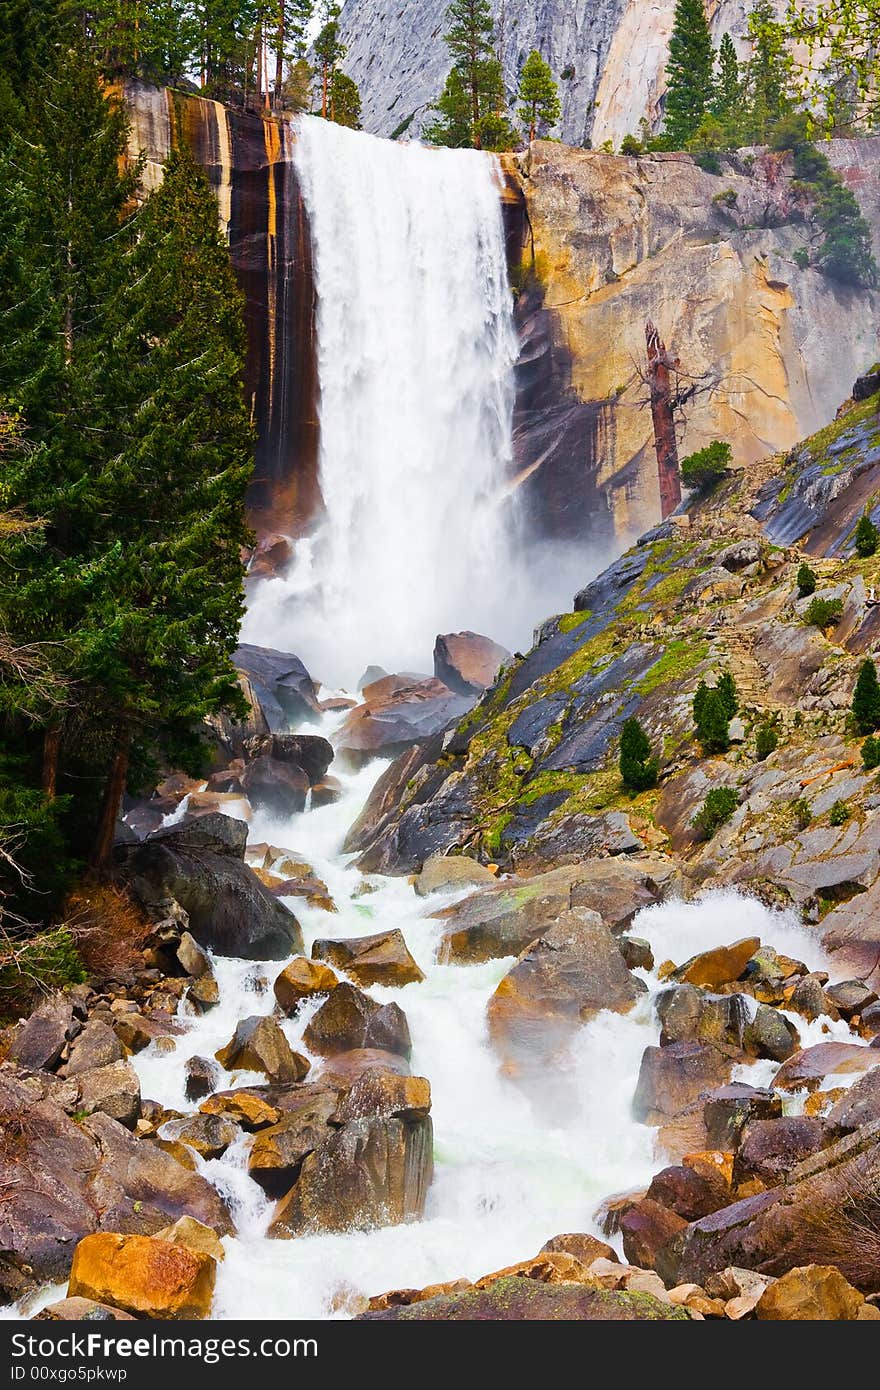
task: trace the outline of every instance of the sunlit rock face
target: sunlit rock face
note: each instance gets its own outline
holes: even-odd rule
[[[704,173],[684,154],[632,159],[538,141],[524,157],[509,160],[508,169],[520,176],[528,216],[523,218],[525,270],[534,266],[533,284],[519,297],[518,316],[523,348],[519,366],[515,444],[517,472],[533,525],[541,532],[569,536],[584,534],[618,545],[660,519],[659,491],[644,370],[646,320],[653,320],[682,370],[682,385],[697,388],[683,415],[679,449],[683,456],[719,437],[732,443],[735,463],[746,466],[785,449],[830,421],[858,375],[877,357],[876,295],[837,284],[815,269],[800,269],[794,253],[808,243],[810,230],[781,156],[742,151],[720,177]],[[836,141],[822,148],[856,194],[875,233],[875,253],[880,253],[880,141]]]
[[[493,0],[497,37],[509,93],[513,93],[526,56],[537,48],[549,63],[561,86],[562,118],[556,134],[568,144],[598,148],[609,138],[616,148],[624,134],[637,132],[642,116],[657,123],[676,0]],[[451,63],[444,40],[446,0],[346,0],[340,19],[347,48],[346,69],[359,85],[364,104],[364,127],[377,134],[391,135],[407,123],[407,134],[417,134],[430,114],[426,109],[441,91]],[[716,43],[729,31],[742,49],[752,0],[709,0],[708,9]],[[780,14],[786,9],[786,0],[775,0]]]
[[[244,294],[248,344],[246,384],[258,433],[255,471],[248,498],[252,523],[261,534],[296,533],[308,525],[320,502],[317,474],[317,381],[311,240],[291,154],[292,126],[229,110],[217,102],[132,82],[125,89],[131,121],[130,148],[145,155],[143,185],[148,191],[161,181],[161,165],[175,141],[182,139],[205,169],[218,196],[221,223],[229,242],[231,259]]]

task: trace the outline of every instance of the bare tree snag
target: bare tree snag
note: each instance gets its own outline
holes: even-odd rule
[[[658,468],[658,476],[662,519],[667,518],[678,506],[682,497],[675,423],[673,410],[674,404],[672,382],[672,374],[676,365],[671,359],[654,323],[649,320],[645,325],[648,369],[647,374]]]

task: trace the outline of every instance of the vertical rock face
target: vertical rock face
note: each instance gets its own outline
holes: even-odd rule
[[[131,117],[130,148],[145,155],[144,187],[149,190],[161,182],[161,165],[176,140],[184,140],[207,172],[218,198],[221,220],[229,243],[232,262],[244,293],[248,346],[246,384],[258,430],[257,462],[248,500],[253,523],[260,532],[303,530],[320,503],[317,475],[317,375],[315,357],[314,291],[309,230],[291,154],[292,126],[227,109],[217,102],[132,82],[125,89]]]
[[[616,149],[623,135],[637,132],[642,116],[656,124],[659,114],[676,0],[509,0],[492,0],[508,92],[514,93],[527,53],[536,48],[545,56],[559,82],[563,116],[555,133],[570,145],[599,147],[609,138]],[[347,50],[346,69],[358,84],[363,100],[365,129],[388,136],[404,127],[410,136],[418,133],[426,117],[426,107],[439,95],[451,64],[444,41],[446,0],[346,0],[340,19]],[[726,31],[742,41],[752,0],[707,0],[716,45]],[[780,14],[786,9],[786,0],[775,0]]]

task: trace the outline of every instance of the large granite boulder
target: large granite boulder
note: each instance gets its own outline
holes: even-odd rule
[[[332,992],[311,1019],[303,1035],[306,1046],[314,1052],[327,1056],[359,1049],[381,1049],[408,1058],[411,1051],[411,1042],[406,1016],[397,1004],[391,1003],[383,1006],[349,983],[340,983]]]
[[[206,1318],[210,1311],[216,1276],[216,1262],[211,1256],[156,1237],[105,1232],[86,1236],[78,1245],[74,1253],[67,1297],[82,1297],[116,1306],[138,1318],[185,1320]]]
[[[394,757],[414,744],[430,739],[461,718],[473,704],[474,696],[458,694],[435,678],[404,681],[395,688],[377,690],[375,685],[367,687],[365,701],[350,712],[336,740],[339,757],[351,765],[359,766],[375,757]],[[376,684],[384,686],[394,678]]]
[[[168,827],[139,844],[117,846],[114,853],[118,875],[150,914],[162,917],[169,901],[175,901],[188,913],[190,933],[200,945],[226,955],[234,955],[250,959],[283,959],[303,949],[299,924],[291,912],[270,893],[244,861],[247,826],[213,814],[181,828]]]
[[[352,978],[356,983],[366,988],[375,985],[397,987],[424,980],[424,974],[408,950],[403,934],[398,928],[362,937],[346,939],[319,939],[312,944],[313,959],[328,963]]]
[[[241,644],[233,654],[233,665],[247,676],[270,733],[282,733],[302,721],[319,719],[321,711],[315,684],[302,662],[295,656],[272,649],[249,644]]]
[[[625,1292],[590,1287],[577,1283],[549,1284],[515,1276],[498,1279],[487,1287],[443,1294],[431,1299],[361,1314],[363,1320],[548,1321],[689,1320],[690,1316],[685,1309],[673,1306],[648,1293]]]
[[[490,639],[468,631],[437,636],[434,649],[434,676],[454,692],[467,696],[479,695],[493,684],[503,664],[510,659],[511,653]]]

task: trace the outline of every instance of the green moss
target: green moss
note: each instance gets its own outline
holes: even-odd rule
[[[563,790],[570,793],[575,792],[585,784],[588,775],[567,771],[548,770],[539,773],[526,784],[517,803],[527,807],[546,794]]]
[[[586,610],[582,612],[574,612],[562,615],[558,621],[558,631],[562,633],[568,633],[576,629],[582,625],[593,616],[591,610]]]
[[[709,647],[706,642],[699,642],[688,639],[676,639],[670,643],[660,658],[635,688],[642,697],[646,696],[662,685],[682,679],[698,667],[708,657]]]

